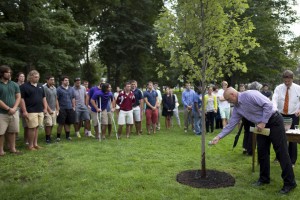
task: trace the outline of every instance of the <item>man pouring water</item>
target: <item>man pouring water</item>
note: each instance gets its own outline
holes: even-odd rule
[[[257,186],[261,186],[270,183],[270,158],[269,151],[271,142],[272,143],[279,160],[282,171],[281,175],[284,182],[282,189],[279,191],[282,195],[288,193],[297,186],[295,179],[291,161],[288,154],[287,146],[287,142],[283,120],[282,116],[280,114],[274,107],[270,100],[258,91],[254,90],[249,90],[242,93],[237,92],[234,88],[230,87],[224,91],[224,98],[230,103],[234,104],[233,113],[228,125],[211,141],[211,144],[216,144],[223,138],[231,132],[243,117],[256,124],[258,131],[261,131],[265,128],[270,128],[270,136],[268,136],[257,134],[258,157],[260,165],[260,176],[258,180],[254,185]]]

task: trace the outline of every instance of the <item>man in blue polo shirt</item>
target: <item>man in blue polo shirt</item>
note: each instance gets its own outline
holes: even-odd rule
[[[135,98],[135,104],[133,106],[133,116],[135,124],[136,130],[136,134],[140,135],[142,132],[141,119],[142,121],[142,114],[144,102],[143,98],[143,94],[141,90],[137,88],[137,81],[133,80],[131,82],[131,89],[134,94]]]
[[[146,116],[146,120],[147,130],[148,134],[150,134],[151,125],[152,123],[152,129],[153,133],[156,133],[156,126],[158,118],[158,108],[157,108],[159,103],[158,99],[158,95],[156,91],[153,88],[153,82],[149,81],[151,82],[148,82],[148,90],[144,92],[144,98],[146,105],[146,110],[145,112]]]

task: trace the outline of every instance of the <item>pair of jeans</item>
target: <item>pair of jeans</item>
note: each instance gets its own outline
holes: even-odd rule
[[[202,128],[201,117],[198,112],[194,111],[193,110],[194,121],[194,125],[195,133],[200,135],[202,132]]]

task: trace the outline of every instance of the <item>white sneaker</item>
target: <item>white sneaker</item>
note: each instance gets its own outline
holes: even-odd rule
[[[95,136],[90,132],[86,135],[89,137],[95,138]]]
[[[79,132],[76,132],[76,136],[77,138],[81,138],[81,136]]]

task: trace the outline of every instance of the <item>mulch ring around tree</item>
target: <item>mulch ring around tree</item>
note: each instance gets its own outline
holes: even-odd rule
[[[188,171],[183,171],[178,174],[177,175],[176,179],[179,183],[190,186],[196,188],[203,188],[210,189],[235,186],[234,185],[235,183],[235,179],[229,174],[225,172],[222,172],[214,170],[206,170],[206,176],[205,178],[201,178],[201,170],[186,170]]]

